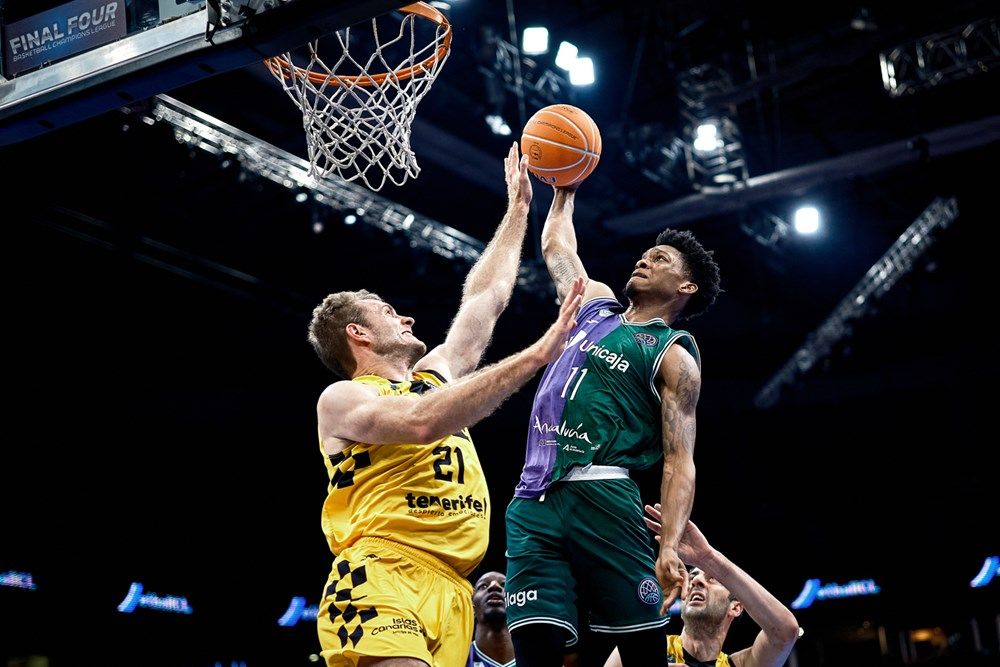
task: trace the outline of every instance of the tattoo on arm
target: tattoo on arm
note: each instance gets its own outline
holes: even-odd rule
[[[691,453],[695,445],[696,427],[695,409],[700,395],[700,379],[695,373],[694,360],[684,356],[679,364],[678,375],[675,388],[668,387],[663,398],[662,415],[665,453],[676,452],[678,446],[683,447],[686,452]]]
[[[663,433],[664,453],[668,455],[676,451],[676,428],[678,413],[674,399],[668,394],[664,396],[662,407],[662,423]]]
[[[685,420],[684,429],[682,436],[681,443],[685,450],[692,453],[694,447],[696,432],[696,423],[693,415]]]
[[[569,290],[574,280],[579,274],[579,270],[572,258],[569,254],[560,253],[549,258],[548,263],[549,271],[555,285],[558,297],[561,301]]]
[[[693,371],[694,360],[684,356],[680,364],[679,375],[677,385],[677,395],[683,410],[693,413],[699,397],[700,391],[700,379],[695,377]]]

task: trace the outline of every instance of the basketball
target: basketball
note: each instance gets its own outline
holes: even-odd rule
[[[588,177],[599,161],[602,144],[599,129],[590,116],[577,107],[565,104],[556,104],[541,109],[528,120],[523,131],[520,145],[522,154],[528,155],[528,170],[544,183],[560,187],[579,183]]]

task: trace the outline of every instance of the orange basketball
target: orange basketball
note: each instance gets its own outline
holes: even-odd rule
[[[520,144],[522,154],[528,155],[528,170],[544,183],[561,187],[581,182],[589,176],[599,161],[602,144],[599,129],[589,115],[576,107],[564,104],[556,104],[541,109],[530,118],[524,128]]]

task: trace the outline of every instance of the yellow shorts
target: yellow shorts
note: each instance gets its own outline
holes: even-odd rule
[[[473,637],[472,586],[450,567],[426,553],[384,539],[364,537],[338,555],[335,561],[320,604],[317,621],[322,653],[329,667],[355,666],[361,657],[410,657],[422,660],[432,667],[465,667]]]

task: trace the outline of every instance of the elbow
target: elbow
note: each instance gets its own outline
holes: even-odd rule
[[[408,419],[410,436],[414,444],[428,444],[434,442],[442,437],[440,425],[436,423],[425,411],[413,413],[412,418]]]
[[[488,324],[492,326],[506,308],[512,295],[516,278],[511,280],[498,279],[487,285],[483,286],[475,292],[470,292],[468,284],[463,298],[464,300],[463,307],[469,309],[480,324]]]
[[[686,454],[678,463],[679,469],[683,472],[684,476],[693,480],[696,474],[696,467],[692,456]]]
[[[666,455],[663,460],[663,474],[672,477],[682,478],[694,481],[696,473],[693,457],[687,456],[676,456]]]
[[[499,280],[493,286],[490,297],[490,311],[495,322],[507,307],[513,292],[515,284],[515,280]]]
[[[439,432],[439,429],[435,429],[430,426],[416,426],[412,432],[413,444],[429,444],[441,439],[444,435]]]
[[[791,646],[799,637],[800,628],[797,620],[791,612],[786,609],[781,620],[779,625],[775,628],[774,635],[774,640],[784,646]]]
[[[557,255],[565,246],[557,236],[547,230],[543,230],[541,242],[541,248],[544,259],[549,259]]]

